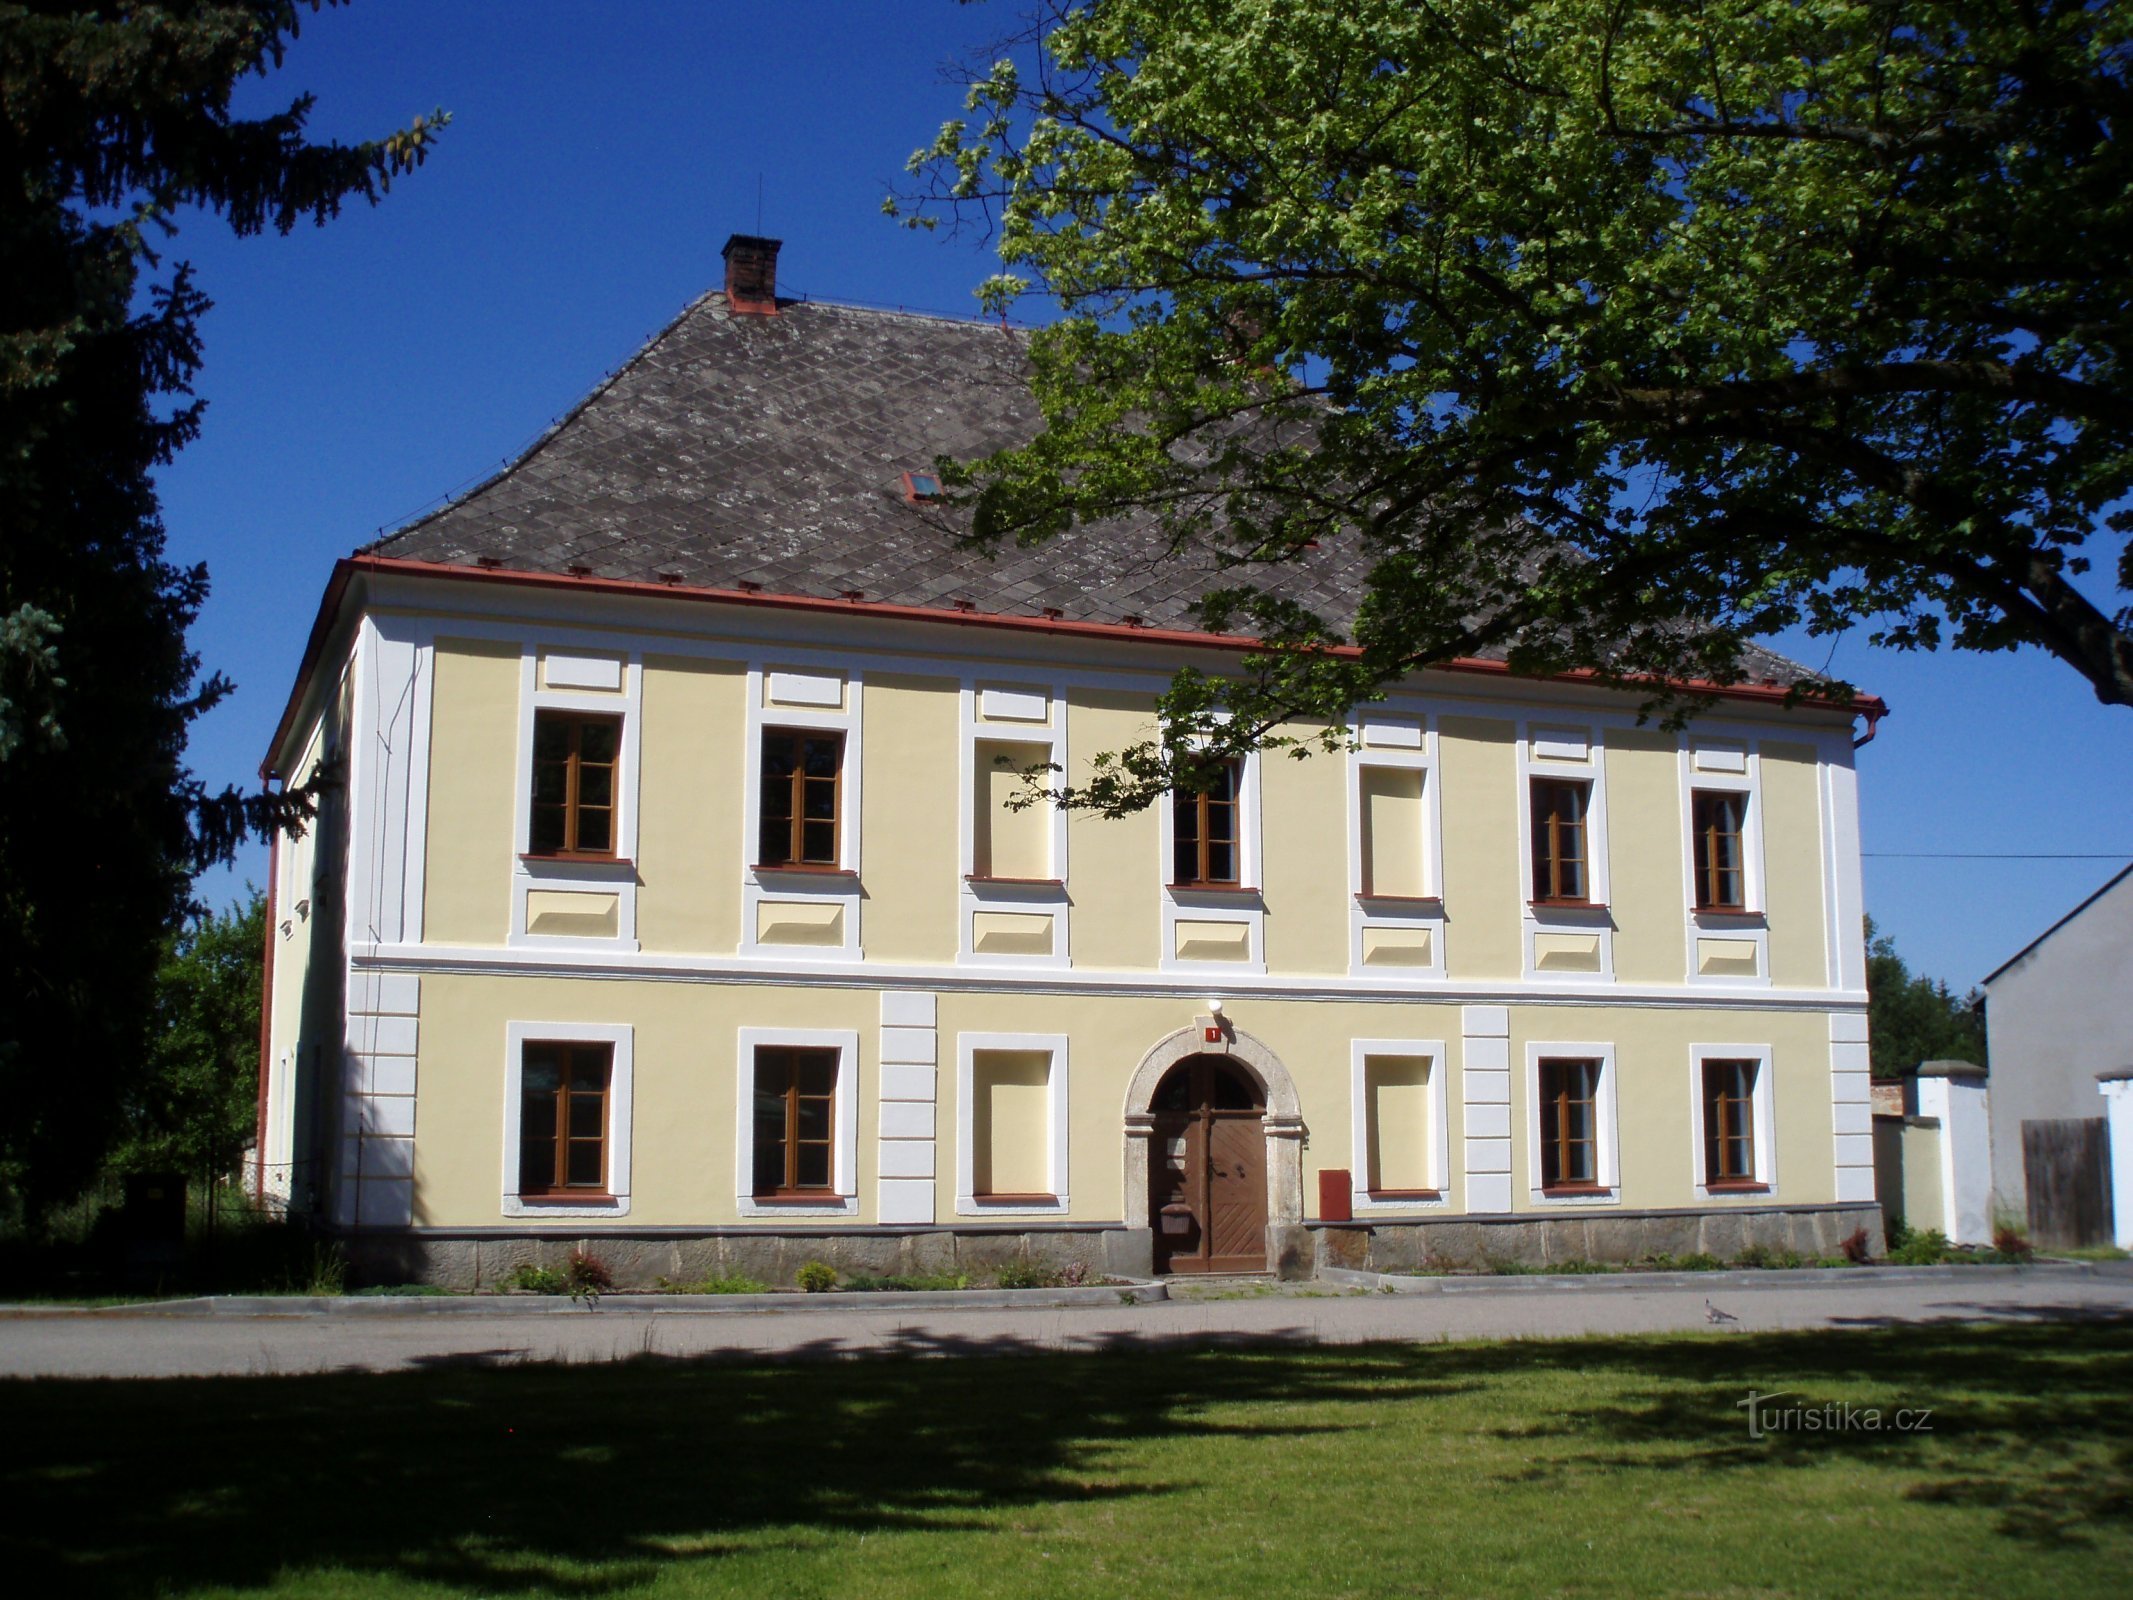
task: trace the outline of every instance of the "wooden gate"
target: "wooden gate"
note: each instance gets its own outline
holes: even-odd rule
[[[1249,1074],[1227,1058],[1201,1056],[1180,1063],[1167,1074],[1153,1098],[1155,1148],[1150,1165],[1150,1212],[1154,1235],[1154,1264],[1158,1273],[1259,1272],[1266,1268],[1267,1180],[1263,1098]]]
[[[2106,1119],[2026,1120],[2021,1125],[2029,1236],[2034,1245],[2052,1248],[2070,1248],[2110,1243],[2112,1202],[2109,1186]]]

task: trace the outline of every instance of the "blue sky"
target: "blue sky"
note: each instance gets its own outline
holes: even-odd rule
[[[720,275],[719,248],[729,233],[757,228],[784,239],[780,286],[831,298],[973,313],[972,289],[995,265],[979,245],[910,234],[880,216],[881,197],[960,99],[941,71],[1013,24],[1015,7],[939,0],[791,0],[780,6],[533,3],[450,7],[366,0],[309,22],[282,72],[244,87],[239,108],[262,113],[304,89],[316,92],[315,137],[376,137],[441,104],[455,118],[433,160],[374,209],[355,208],[324,228],[236,242],[214,223],[189,224],[168,253],[194,262],[216,308],[206,319],[206,432],[161,479],[172,556],[209,563],[215,589],[193,638],[205,664],[235,678],[239,690],[196,729],[191,762],[212,783],[251,781],[286,694],[332,560],[498,467]],[[2133,712],[2102,708],[2072,671],[2040,655],[1907,657],[1871,649],[1857,635],[1839,642],[1834,666],[1892,704],[1878,740],[1861,752],[1868,908],[1914,966],[1966,988],[2133,857]],[[200,886],[213,903],[264,877],[263,849]],[[1899,852],[2091,854],[2091,860],[1922,860]],[[1778,647],[1818,667],[1831,642],[1786,638]]]

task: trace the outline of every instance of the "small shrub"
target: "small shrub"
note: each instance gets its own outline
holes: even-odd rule
[[[1941,1265],[1951,1259],[1950,1246],[1944,1234],[1938,1229],[1914,1231],[1905,1228],[1900,1241],[1891,1248],[1888,1259],[1894,1265]]]
[[[529,1262],[520,1264],[504,1282],[508,1289],[539,1294],[563,1294],[568,1287],[564,1274],[553,1269],[545,1268]]]
[[[1735,1266],[1752,1270],[1780,1270],[1797,1268],[1806,1264],[1806,1260],[1794,1251],[1757,1244],[1746,1247],[1736,1259]]]
[[[1865,1264],[1870,1258],[1870,1242],[1866,1228],[1862,1225],[1845,1237],[1840,1245],[1846,1261],[1853,1264]]]
[[[768,1284],[743,1274],[716,1274],[694,1282],[677,1282],[662,1277],[658,1282],[659,1289],[669,1293],[704,1295],[758,1294],[771,1292]]]
[[[997,1270],[996,1279],[998,1287],[1005,1289],[1034,1289],[1058,1287],[1061,1282],[1061,1274],[1048,1263],[1022,1260],[1007,1263]]]
[[[1072,1262],[1060,1269],[1059,1277],[1061,1285],[1065,1287],[1081,1287],[1089,1282],[1091,1274],[1088,1265],[1082,1262]]]
[[[1724,1270],[1724,1263],[1714,1255],[1707,1252],[1694,1252],[1680,1256],[1662,1253],[1647,1258],[1647,1264],[1655,1271],[1703,1272]]]
[[[430,1297],[450,1295],[453,1291],[440,1285],[405,1283],[401,1284],[372,1286],[352,1291],[354,1295],[366,1297]]]
[[[2010,1262],[2027,1262],[2033,1259],[2034,1251],[2028,1240],[2017,1227],[2006,1221],[1995,1222],[1992,1235],[1992,1248],[1996,1254]]]
[[[838,1277],[836,1270],[827,1264],[818,1260],[808,1260],[796,1272],[796,1283],[802,1291],[811,1294],[827,1292],[837,1287]]]
[[[348,1268],[346,1255],[338,1243],[314,1242],[309,1250],[309,1258],[300,1292],[306,1296],[329,1297],[342,1295],[345,1291]]]
[[[943,1292],[969,1288],[969,1276],[958,1273],[934,1273],[930,1274],[895,1274],[883,1276],[856,1276],[845,1280],[842,1286],[845,1290],[857,1292]]]
[[[611,1271],[601,1258],[581,1249],[573,1249],[562,1276],[572,1299],[597,1299],[600,1295],[613,1292],[615,1286]]]

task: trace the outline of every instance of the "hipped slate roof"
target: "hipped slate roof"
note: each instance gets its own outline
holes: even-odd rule
[[[367,547],[365,554],[425,562],[729,590],[754,585],[771,594],[1156,628],[1195,628],[1194,603],[1210,588],[1241,581],[1274,586],[1346,630],[1361,598],[1367,562],[1330,545],[1282,566],[1223,570],[1206,550],[1173,553],[1150,522],[1083,527],[1041,546],[986,553],[958,547],[945,515],[904,498],[900,476],[945,456],[966,460],[1033,437],[1042,421],[1026,380],[1026,332],[1001,326],[817,302],[781,302],[777,317],[731,315],[722,292],[704,295],[514,463],[458,501]],[[1781,657],[1750,647],[1748,675],[1789,685],[1807,673]]]

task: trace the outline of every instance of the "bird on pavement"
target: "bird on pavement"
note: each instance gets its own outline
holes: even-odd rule
[[[1734,1323],[1739,1320],[1737,1316],[1715,1306],[1707,1297],[1704,1303],[1706,1321],[1712,1324],[1721,1324]]]

